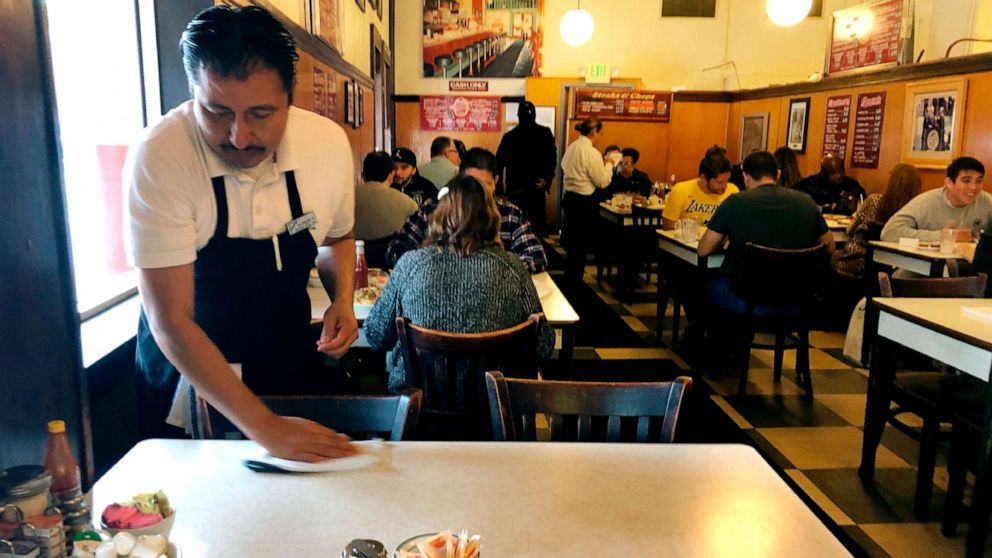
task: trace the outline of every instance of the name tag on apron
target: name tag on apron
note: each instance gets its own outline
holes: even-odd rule
[[[287,223],[287,231],[290,235],[294,235],[301,231],[307,230],[316,225],[316,218],[314,212],[309,212]]]

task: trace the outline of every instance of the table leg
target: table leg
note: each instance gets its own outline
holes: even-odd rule
[[[657,256],[658,267],[657,282],[656,319],[656,333],[658,341],[662,341],[663,337],[663,322],[667,307],[669,296],[667,282],[663,276],[665,252],[659,249]]]
[[[895,344],[880,336],[876,336],[873,348],[869,372],[862,455],[862,459],[858,472],[864,482],[872,482],[874,478],[876,455],[884,430],[890,402],[889,387],[894,376],[895,365],[893,352]]]
[[[973,493],[966,546],[966,555],[970,557],[980,557],[986,555],[986,551],[990,510],[992,503],[990,499],[988,479],[991,447],[990,446],[990,430],[992,430],[992,388],[986,385],[986,400],[985,413],[978,447],[979,451],[977,466],[975,472],[975,484]]]
[[[559,363],[562,377],[568,380],[572,380],[572,369],[571,371],[575,342],[575,338],[574,325],[566,325],[561,328],[562,336],[562,344],[559,353]]]

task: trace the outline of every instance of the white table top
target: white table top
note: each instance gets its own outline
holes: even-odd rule
[[[876,297],[872,299],[882,312],[886,312],[920,325],[933,329],[958,340],[992,351],[992,321],[968,313],[963,308],[977,308],[992,311],[992,299],[958,298],[907,298],[903,297],[891,298]]]
[[[876,251],[882,250],[929,261],[956,259],[961,259],[957,254],[947,254],[934,250],[923,250],[916,248],[910,248],[900,247],[899,242],[881,241],[870,241],[870,244],[875,247]]]
[[[532,275],[532,280],[540,298],[542,308],[549,323],[554,326],[573,325],[579,321],[579,317],[547,272]],[[311,319],[316,320],[321,320],[326,309],[330,304],[329,296],[322,287],[307,286],[311,302]],[[355,304],[354,309],[356,317],[359,321],[366,320],[373,305],[361,305]]]
[[[673,230],[665,230],[657,229],[656,232],[659,238],[659,247],[663,250],[674,255],[687,262],[693,265],[698,265],[698,239],[695,241],[688,241],[684,240]],[[707,268],[711,269],[720,268],[724,259],[724,252],[717,252],[707,257]]]
[[[364,470],[313,475],[258,474],[243,467],[240,460],[257,455],[260,447],[249,441],[150,440],[139,443],[94,486],[92,493],[97,516],[109,504],[141,492],[164,489],[177,511],[172,540],[182,549],[184,558],[228,556],[325,558],[338,555],[351,538],[370,538],[381,541],[390,551],[410,536],[451,528],[481,534],[484,556],[506,558],[600,556],[850,556],[839,542],[752,448],[741,445],[704,445],[399,442],[385,444],[381,462]]]

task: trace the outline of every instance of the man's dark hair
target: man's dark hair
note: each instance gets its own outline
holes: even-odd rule
[[[365,181],[372,181],[381,182],[386,180],[391,172],[393,172],[395,165],[390,155],[383,151],[373,151],[366,155],[363,161],[363,166],[362,173]]]
[[[962,156],[953,160],[947,168],[947,177],[952,181],[956,181],[959,174],[963,171],[973,171],[985,175],[985,167],[980,161],[972,157],[966,156]]]
[[[759,180],[766,178],[777,179],[778,166],[773,155],[766,151],[758,151],[750,154],[745,158],[742,164],[742,169],[745,174],[751,177],[752,180]]]
[[[461,163],[459,169],[459,174],[464,173],[466,169],[473,168],[488,171],[495,177],[498,176],[498,169],[496,156],[492,152],[483,148],[475,147],[466,151],[465,155],[461,157]]]
[[[699,164],[698,170],[698,174],[705,176],[707,180],[715,179],[721,174],[731,172],[732,168],[731,162],[726,155],[726,150],[718,145],[715,145],[708,149]]]
[[[444,152],[452,146],[452,139],[446,136],[439,136],[432,141],[430,151],[431,158],[444,154]]]
[[[627,157],[627,156],[631,157],[633,163],[636,164],[639,160],[640,155],[638,150],[632,147],[628,147],[621,150],[622,156]]]
[[[199,79],[201,70],[205,68],[223,78],[233,77],[242,80],[257,69],[266,68],[277,71],[291,104],[295,82],[295,66],[298,56],[292,36],[268,11],[256,6],[237,8],[224,5],[217,5],[201,11],[187,26],[181,37],[179,44],[187,77],[191,88]]]

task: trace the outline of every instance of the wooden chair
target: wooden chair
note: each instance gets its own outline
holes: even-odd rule
[[[656,383],[620,383],[541,381],[505,378],[500,372],[486,372],[486,379],[494,438],[498,441],[537,441],[536,416],[542,414],[547,416],[552,441],[595,441],[618,442],[625,441],[669,443],[673,441],[683,398],[691,388],[692,380],[687,377],[679,377],[672,382]],[[605,428],[597,428],[597,418],[601,424],[605,419]]]
[[[957,414],[967,409],[982,408],[984,400],[981,393],[976,393],[973,383],[958,373],[899,370],[887,391],[891,403],[896,404],[886,419],[889,424],[920,442],[914,512],[922,521],[929,517],[936,457],[941,436],[941,423],[955,423]],[[988,276],[984,273],[976,276],[945,278],[896,278],[880,271],[878,275],[879,296],[884,297],[950,298],[980,298],[984,296]],[[922,428],[916,428],[899,419],[906,412],[922,418]]]
[[[646,282],[651,284],[652,265],[658,260],[654,255],[657,249],[657,243],[655,239],[655,231],[662,228],[662,215],[660,211],[637,206],[633,206],[632,211],[633,235],[632,244],[636,247],[635,261],[639,264],[643,263]]]
[[[296,416],[309,419],[357,439],[383,438],[393,441],[412,439],[417,427],[422,395],[419,389],[408,389],[397,395],[362,395],[310,396],[262,396],[262,401],[275,413],[282,416]],[[241,439],[245,437],[230,421],[208,403],[190,387],[190,400],[193,407],[193,437],[199,439]]]
[[[422,413],[418,439],[468,440],[491,439],[484,374],[488,370],[498,370],[515,377],[536,378],[538,370],[536,353],[537,329],[541,316],[533,315],[521,324],[499,331],[483,333],[454,333],[432,330],[412,324],[408,318],[398,317],[395,322],[406,376],[405,384],[423,390]]]
[[[755,332],[775,333],[773,379],[780,382],[786,334],[796,333],[797,341],[795,345],[797,375],[802,379],[807,401],[812,401],[813,389],[809,361],[809,331],[816,292],[828,260],[826,243],[804,249],[778,249],[747,243],[741,269],[731,281],[731,291],[744,301],[747,310],[742,314],[729,313],[734,321],[739,321],[747,336],[747,343],[740,349],[740,362],[739,395],[745,395],[750,359],[750,349]]]

